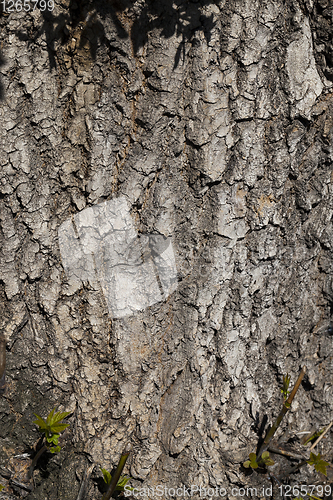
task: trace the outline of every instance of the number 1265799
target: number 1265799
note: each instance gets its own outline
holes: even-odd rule
[[[323,495],[328,496],[332,493],[331,485],[327,484],[328,485],[300,485],[302,486],[297,485],[293,486],[287,485],[280,485],[278,488],[281,496],[299,497],[299,494],[303,496],[307,495],[311,496],[316,495],[322,496]]]
[[[52,0],[11,0],[5,1],[7,0],[2,0],[1,3],[3,7],[3,12],[9,13],[13,12],[17,12],[26,11],[24,12],[35,11],[37,7],[41,11],[46,11],[44,10],[53,11],[54,9],[54,1]]]

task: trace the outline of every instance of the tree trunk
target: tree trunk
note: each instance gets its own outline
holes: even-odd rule
[[[163,499],[173,495],[171,488],[192,488],[193,498],[205,498],[202,488],[224,488],[231,499],[240,495],[231,488],[258,487],[257,498],[272,484],[267,475],[247,475],[241,465],[256,448],[265,423],[270,426],[281,409],[282,376],[289,373],[294,384],[304,364],[308,372],[281,427],[292,434],[326,426],[332,417],[332,333],[330,322],[333,293],[332,277],[333,47],[332,5],[329,0],[207,1],[93,1],[58,0],[52,12],[52,0],[27,13],[6,0],[1,18],[1,100],[0,251],[1,335],[6,343],[6,391],[1,400],[0,463],[21,478],[22,457],[38,440],[33,413],[45,417],[52,408],[72,412],[65,448],[35,471],[36,487],[26,498],[76,500],[88,462],[111,471],[128,441],[134,446],[125,469],[138,489],[163,486]],[[94,237],[94,251],[82,250],[86,218],[92,217],[89,231],[94,231],[98,220],[113,227],[112,240]],[[140,242],[135,256],[113,262],[117,230],[125,243]],[[87,484],[86,499],[101,499],[95,478],[102,476],[97,466]],[[300,485],[319,479],[310,468],[303,468],[296,478]],[[317,449],[326,457],[333,446],[330,436]],[[275,475],[290,467],[286,458],[276,460]],[[131,239],[115,223],[121,203],[121,223],[129,226]],[[15,488],[6,477],[0,479],[10,499]],[[113,281],[123,273],[123,289],[105,277],[112,273]],[[141,281],[133,277],[133,273],[146,269]],[[163,269],[163,257],[166,246],[170,259]],[[153,249],[155,241],[165,245],[160,252]]]

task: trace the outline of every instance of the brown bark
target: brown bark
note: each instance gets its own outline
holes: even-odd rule
[[[127,468],[138,487],[226,487],[270,484],[266,477],[244,475],[240,465],[257,446],[259,425],[266,414],[271,425],[281,405],[279,389],[284,373],[292,373],[292,384],[304,363],[308,373],[283,427],[299,431],[327,426],[332,414],[332,224],[333,98],[332,19],[329,0],[182,2],[79,2],[62,0],[50,11],[2,13],[0,76],[4,94],[1,102],[0,249],[0,328],[7,345],[6,394],[0,400],[0,458],[3,466],[37,442],[33,413],[45,416],[54,407],[72,412],[72,438],[60,454],[48,461],[49,478],[40,477],[29,499],[76,499],[81,484],[74,472],[88,467],[85,457],[111,471],[128,439],[134,444]],[[166,298],[126,317],[114,317],[99,286],[67,276],[59,245],[59,227],[86,209],[122,197],[127,200],[134,229],[140,236],[161,234],[172,242],[178,274],[177,288]],[[90,481],[87,499],[101,498],[94,481]],[[297,481],[310,482],[310,472],[305,468]],[[330,436],[319,451],[330,450]],[[101,476],[97,466],[92,477]]]

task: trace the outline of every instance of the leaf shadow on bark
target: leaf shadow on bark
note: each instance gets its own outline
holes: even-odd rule
[[[67,11],[55,16],[52,11],[41,11],[43,21],[39,29],[35,30],[34,35],[21,31],[17,31],[18,38],[32,43],[36,42],[39,37],[45,34],[49,59],[50,69],[57,67],[55,42],[59,41],[61,45],[67,44],[74,31],[80,27],[80,48],[88,44],[91,57],[95,61],[98,46],[110,44],[100,19],[111,18],[120,40],[130,38],[134,55],[147,43],[149,32],[158,29],[162,38],[168,39],[175,35],[181,38],[175,56],[174,69],[178,66],[181,56],[185,51],[185,42],[198,30],[202,30],[208,44],[214,27],[213,15],[206,16],[200,11],[204,6],[213,3],[213,0],[200,0],[200,2],[187,0],[166,0],[158,2],[151,0],[146,1],[143,6],[136,9],[133,0],[110,0],[106,2],[102,0],[84,0],[79,4],[74,0],[70,0]]]

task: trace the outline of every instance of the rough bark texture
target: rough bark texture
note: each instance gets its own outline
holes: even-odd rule
[[[287,371],[294,383],[303,364],[308,373],[282,428],[293,433],[327,425],[332,417],[332,331],[330,326],[333,285],[332,276],[333,48],[332,4],[327,0],[240,0],[196,3],[164,0],[126,4],[113,2],[69,3],[64,0],[51,12],[1,14],[1,100],[0,253],[1,335],[7,340],[6,393],[0,400],[1,465],[14,469],[13,456],[29,451],[37,439],[32,413],[45,415],[54,407],[73,412],[70,435],[62,452],[46,464],[48,474],[36,475],[36,488],[27,498],[75,500],[89,459],[109,470],[115,466],[128,439],[135,445],[127,466],[135,486],[179,486],[226,487],[230,499],[232,486],[270,486],[267,476],[245,474],[240,465],[257,446],[259,428],[265,416],[270,424],[281,408],[279,388]],[[106,303],[98,289],[70,280],[64,271],[58,241],[58,227],[84,208],[125,195],[139,234],[159,233],[172,238],[178,273],[178,288],[165,300],[126,318],[111,318]],[[311,468],[303,468],[296,478],[299,485],[314,481]],[[101,498],[95,482],[89,481],[87,499]],[[324,454],[331,449],[329,436],[318,449]]]

